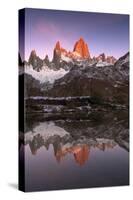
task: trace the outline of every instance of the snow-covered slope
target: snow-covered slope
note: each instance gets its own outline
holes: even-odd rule
[[[98,67],[103,67],[112,65],[112,64],[105,62],[100,61],[95,65]]]
[[[26,74],[30,74],[34,79],[35,77],[35,79],[40,81],[40,83],[48,82],[52,84],[53,82],[54,84],[54,81],[62,77],[67,73],[69,72],[61,68],[58,70],[49,69],[47,66],[43,66],[41,70],[39,71],[34,70],[32,66],[27,65],[26,67],[25,65],[25,72]]]

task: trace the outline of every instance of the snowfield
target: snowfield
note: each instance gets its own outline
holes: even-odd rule
[[[30,75],[34,78],[40,81],[40,83],[48,82],[52,84],[54,83],[54,81],[62,77],[70,71],[67,71],[62,68],[58,70],[49,69],[47,66],[43,66],[42,68],[43,69],[39,71],[39,72],[33,69],[34,68],[30,65],[31,66],[25,66],[25,73],[29,74]]]
[[[95,65],[98,67],[103,67],[112,65],[112,64],[105,62],[99,62]]]
[[[69,63],[70,62],[72,62],[72,59],[62,54],[61,55],[61,60],[62,60]]]

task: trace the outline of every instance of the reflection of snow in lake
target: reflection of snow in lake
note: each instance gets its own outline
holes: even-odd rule
[[[56,126],[54,122],[43,122],[45,123],[41,123],[32,130],[34,131],[30,131],[26,133],[25,134],[25,141],[31,141],[35,135],[40,134],[43,138],[44,140],[48,140],[46,139],[48,138],[55,135],[62,137],[69,134],[69,133],[62,128],[58,126]]]

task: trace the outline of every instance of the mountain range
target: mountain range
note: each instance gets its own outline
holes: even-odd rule
[[[58,98],[63,97],[65,98],[70,97],[91,97],[95,103],[99,103],[104,102],[108,102],[112,104],[121,104],[128,105],[129,87],[129,52],[117,60],[112,56],[107,56],[103,53],[96,57],[91,57],[90,49],[82,37],[75,44],[72,52],[68,51],[62,47],[59,41],[57,42],[53,51],[53,58],[51,62],[47,54],[43,60],[37,55],[35,50],[32,50],[28,61],[23,63],[19,54],[19,66],[20,76],[23,77],[25,76],[25,97],[30,97],[37,96]]]
[[[75,63],[83,61],[94,63],[103,63],[107,65],[113,64],[116,62],[116,58],[112,56],[106,56],[105,53],[101,53],[99,56],[91,58],[90,51],[90,50],[87,44],[82,37],[74,44],[73,51],[68,51],[64,48],[61,45],[60,41],[57,41],[53,51],[53,58],[51,63],[47,54],[44,59],[41,59],[37,54],[35,50],[32,50],[28,60],[28,63],[26,64],[32,65],[34,69],[39,70],[41,69],[43,65],[46,65],[52,68],[57,69],[62,68],[66,68],[65,66],[68,61],[70,66],[71,66]]]

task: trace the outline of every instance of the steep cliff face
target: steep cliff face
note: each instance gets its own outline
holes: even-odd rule
[[[38,56],[37,55],[35,50],[32,50],[28,61],[28,64],[33,66],[33,70],[34,69],[38,71],[42,68],[43,64],[43,60]]]
[[[60,42],[58,41],[55,46],[53,54],[53,62],[57,65],[59,65],[61,57],[61,51]]]
[[[72,52],[70,51],[68,51],[62,47],[61,46],[60,41],[57,42],[54,49],[53,58],[53,63],[57,64],[55,65],[60,65],[60,62],[64,61],[67,62],[72,62],[74,60],[76,61],[78,59],[84,60],[85,59],[90,59],[90,53],[88,47],[88,46],[85,42],[83,38],[80,38],[75,44]]]
[[[74,47],[73,52],[74,53],[78,54],[76,55],[82,58],[83,60],[85,58],[90,59],[90,54],[88,46],[85,42],[83,38],[81,38],[75,43]]]

